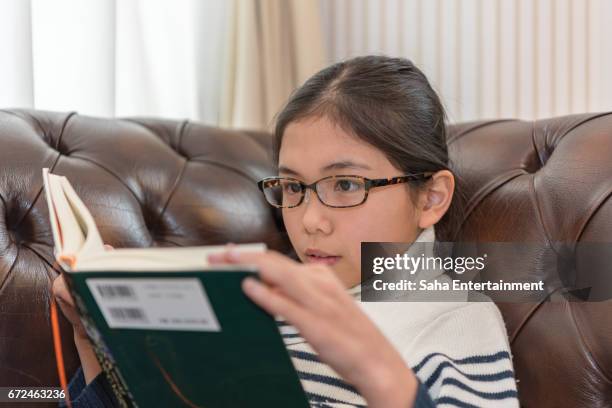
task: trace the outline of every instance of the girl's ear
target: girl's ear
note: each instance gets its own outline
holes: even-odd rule
[[[419,228],[425,229],[437,223],[444,215],[448,209],[451,203],[455,186],[455,180],[453,174],[447,170],[442,170],[435,173],[420,194],[419,201],[420,205],[418,223]]]

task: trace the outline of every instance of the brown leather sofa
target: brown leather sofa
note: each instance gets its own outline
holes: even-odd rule
[[[98,221],[104,241],[116,247],[176,246],[263,241],[271,247],[287,253],[291,250],[279,216],[265,203],[254,182],[275,172],[269,159],[271,137],[267,133],[225,130],[190,122],[144,118],[102,119],[73,114],[27,110],[0,110],[0,386],[58,386],[49,319],[50,284],[58,272],[52,268],[52,240],[42,188],[41,168],[48,167],[58,174],[67,175]],[[612,242],[612,114],[584,114],[539,121],[499,120],[449,126],[449,143],[458,174],[464,180],[467,203],[464,223],[456,239],[479,241],[510,241],[543,242],[558,240]],[[612,407],[612,302],[597,303],[559,302],[500,304],[509,331],[522,406],[528,407]],[[539,259],[525,256],[500,273],[537,276],[541,271]],[[64,349],[69,374],[78,366],[69,325],[62,317]],[[612,280],[612,266],[607,272]]]

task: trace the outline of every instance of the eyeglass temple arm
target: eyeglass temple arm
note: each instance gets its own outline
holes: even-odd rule
[[[390,185],[402,183],[415,180],[424,179],[431,177],[431,173],[421,173],[417,174],[411,174],[400,176],[384,179],[368,179],[369,188],[373,187],[377,187]]]

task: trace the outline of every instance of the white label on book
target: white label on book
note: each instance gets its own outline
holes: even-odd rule
[[[195,278],[88,278],[86,282],[110,328],[116,328],[203,331],[221,331],[220,326],[201,281]]]

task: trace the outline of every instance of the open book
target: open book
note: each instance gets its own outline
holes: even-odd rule
[[[207,258],[210,253],[225,250],[224,246],[189,247],[175,248],[146,248],[106,250],[92,215],[79,197],[66,177],[51,174],[46,167],[43,171],[43,181],[49,210],[51,227],[55,244],[55,257],[65,270],[74,271],[84,270],[91,271],[107,271],[111,270],[134,271],[145,269],[150,271],[157,270],[185,270],[207,268]],[[236,251],[264,251],[266,247],[264,243],[236,245]]]
[[[66,272],[65,278],[97,357],[112,387],[120,406],[260,407],[285,406],[308,408],[308,403],[274,319],[245,296],[241,289],[241,281],[247,276],[257,277],[257,269],[248,265],[208,265],[207,256],[212,252],[224,250],[223,246],[176,248],[151,248],[106,250],[94,219],[67,179],[43,169],[43,178],[54,242],[55,258]],[[237,251],[264,251],[265,243],[236,245]]]

